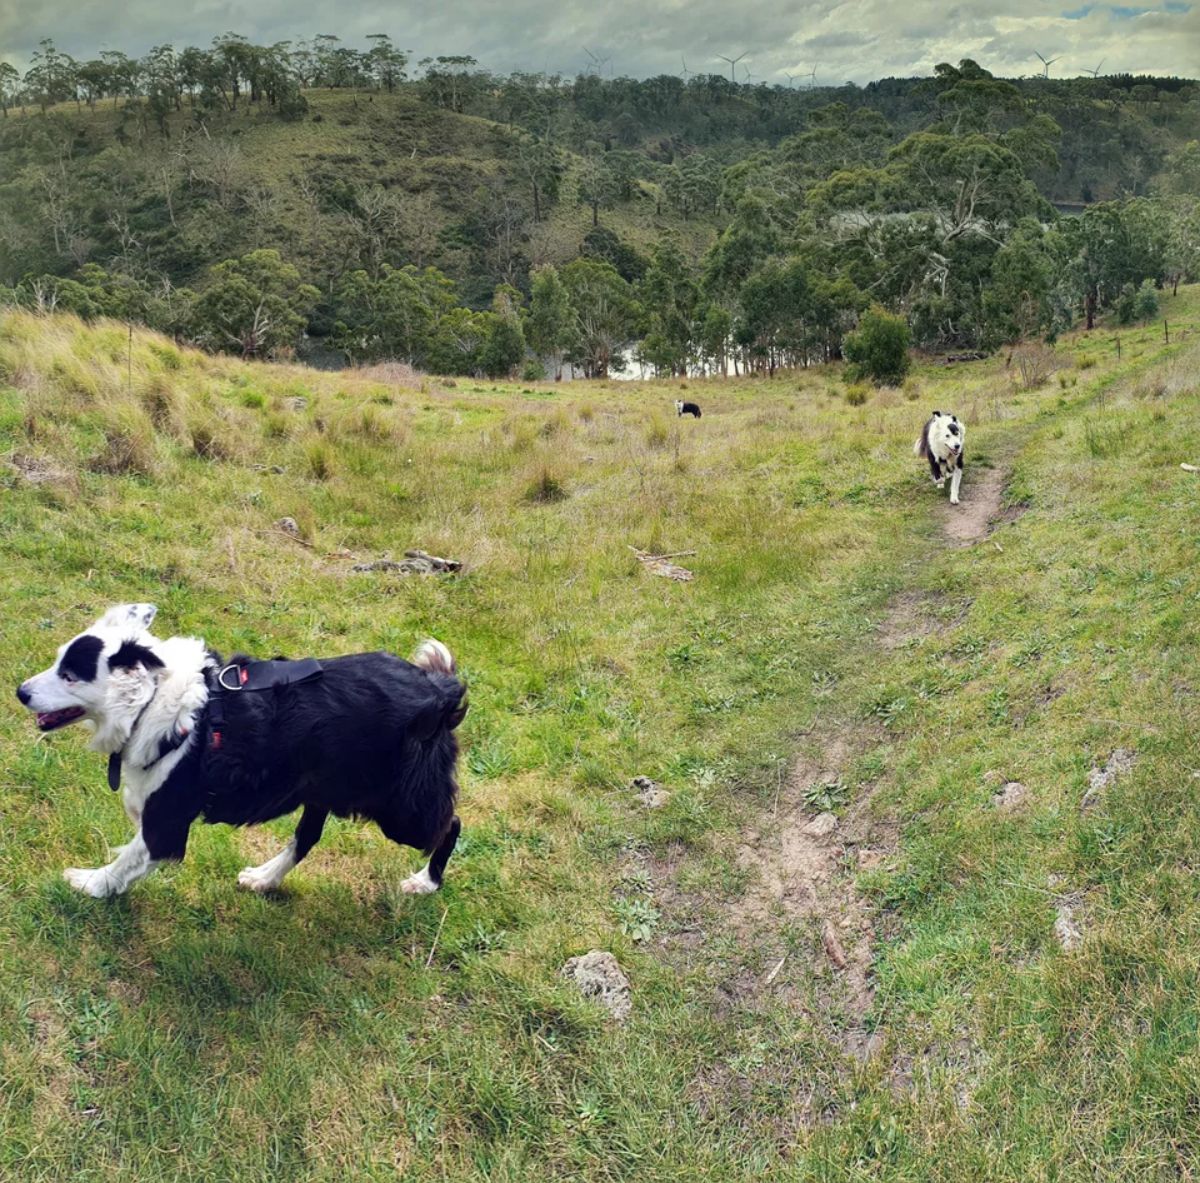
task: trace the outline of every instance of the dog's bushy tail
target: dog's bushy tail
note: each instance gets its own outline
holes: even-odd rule
[[[923,427],[919,436],[914,445],[913,451],[915,456],[927,459],[929,455],[929,445],[928,438],[929,426],[933,419],[930,419]]]
[[[441,716],[443,725],[450,731],[461,723],[467,712],[468,704],[466,687],[458,680],[455,659],[446,645],[432,638],[424,641],[417,649],[411,663],[427,672],[443,697]]]
[[[432,673],[441,673],[454,677],[456,673],[456,663],[449,649],[441,642],[431,638],[424,641],[417,649],[411,663]]]

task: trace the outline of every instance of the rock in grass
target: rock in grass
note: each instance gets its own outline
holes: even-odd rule
[[[631,986],[614,955],[606,951],[593,950],[584,955],[572,958],[562,967],[561,976],[573,982],[583,996],[595,1000],[608,1010],[616,1022],[625,1022],[631,1011]]]
[[[660,784],[645,776],[635,776],[630,785],[638,791],[641,804],[647,808],[656,809],[665,805],[670,798],[670,793],[662,788]]]
[[[1011,811],[1022,805],[1028,797],[1028,790],[1021,782],[1009,781],[992,797],[992,803],[997,810],[1004,811]]]
[[[818,815],[804,827],[804,833],[817,837],[824,837],[838,827],[838,817],[833,812],[823,812]]]
[[[299,537],[301,532],[298,524],[294,518],[290,517],[283,517],[275,522],[276,528],[293,537]]]

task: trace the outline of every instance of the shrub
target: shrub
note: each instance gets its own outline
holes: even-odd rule
[[[524,365],[521,370],[520,376],[523,381],[528,381],[532,382],[544,380],[546,376],[545,367],[542,361],[538,359],[529,359]]]
[[[1151,279],[1145,279],[1142,283],[1137,292],[1135,300],[1135,317],[1140,320],[1149,320],[1157,316],[1159,309],[1159,301],[1158,294]]]
[[[869,393],[867,386],[860,384],[856,384],[847,387],[844,397],[847,404],[856,407],[864,405],[867,402]]]
[[[868,379],[878,384],[899,385],[907,374],[910,363],[908,352],[910,337],[908,326],[904,318],[889,313],[877,304],[867,311],[860,320],[858,329],[846,335],[843,352],[849,362],[852,376],[859,380]]]

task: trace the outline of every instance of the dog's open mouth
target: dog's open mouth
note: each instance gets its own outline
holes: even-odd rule
[[[37,712],[36,717],[37,727],[42,731],[50,731],[66,725],[84,716],[86,712],[82,707],[72,707],[50,712]]]

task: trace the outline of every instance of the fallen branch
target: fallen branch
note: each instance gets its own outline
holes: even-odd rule
[[[1195,465],[1188,463],[1181,463],[1180,468],[1185,471],[1193,473],[1200,472],[1200,466]]]
[[[655,555],[644,552],[635,547],[630,546],[637,560],[653,574],[678,581],[691,581],[694,577],[692,571],[665,561],[670,558],[696,554],[693,550],[661,555]]]
[[[693,556],[697,554],[697,550],[687,550],[679,552],[673,552],[662,554],[653,554],[643,551],[631,545],[629,547],[641,561],[656,561],[679,557]]]

